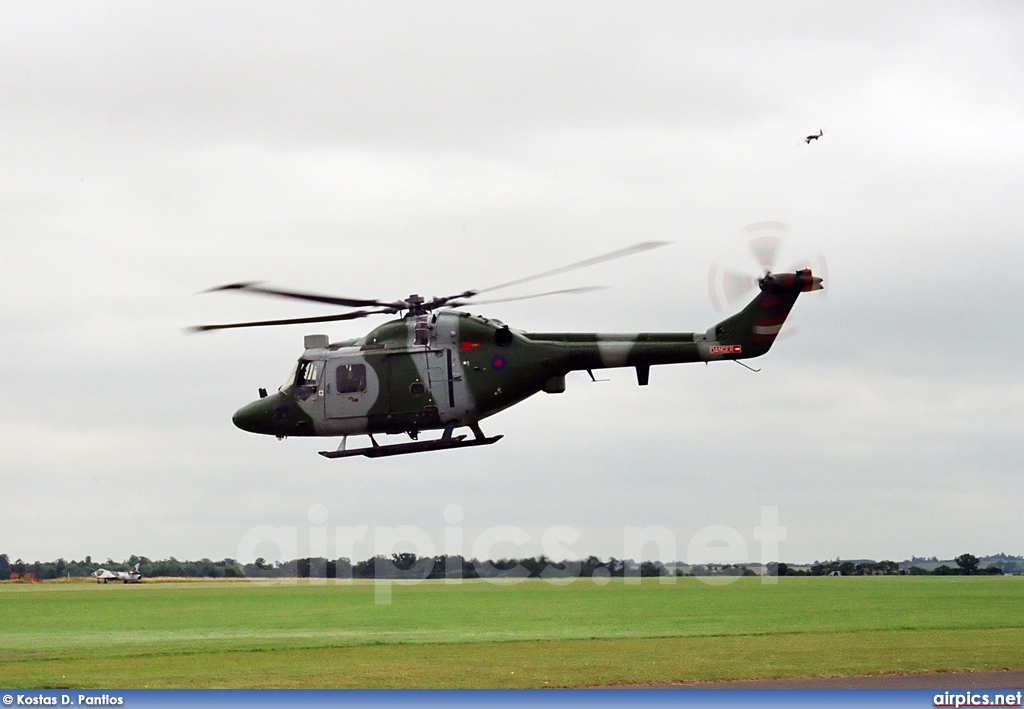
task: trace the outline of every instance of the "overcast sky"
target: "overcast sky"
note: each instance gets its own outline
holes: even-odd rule
[[[565,524],[581,534],[571,548],[581,555],[622,556],[625,527],[663,525],[676,537],[678,559],[701,528],[723,524],[738,531],[758,559],[754,532],[764,506],[778,507],[783,561],[1024,552],[1024,380],[1021,296],[1024,261],[1024,4],[1011,2],[806,2],[0,3],[0,232],[4,269],[0,322],[0,550],[14,558],[236,557],[247,529],[296,526],[301,547],[310,526],[368,525],[372,532],[354,556],[372,556],[374,526],[421,526],[442,550],[445,507],[460,505],[467,552],[482,530],[499,524],[521,527],[533,540],[495,547],[495,556],[533,555],[546,528]],[[721,318],[707,292],[710,265],[757,273],[743,226],[764,219],[790,225],[779,266],[823,253],[828,265],[827,293],[802,296],[790,318],[800,332],[777,343],[753,373],[731,363],[658,367],[641,389],[632,370],[612,370],[606,383],[571,374],[564,395],[539,395],[482,423],[487,434],[506,434],[495,446],[384,459],[324,460],[315,451],[336,447],[336,440],[266,438],[234,429],[230,416],[262,387],[276,388],[302,350],[302,335],[324,331],[334,340],[362,335],[380,320],[185,336],[182,327],[200,323],[327,314],[330,309],[232,294],[194,295],[209,286],[245,278],[359,298],[441,295],[503,282],[648,239],[673,241],[663,249],[542,282],[543,289],[609,285],[586,295],[479,307],[478,311],[527,331],[703,331]]]

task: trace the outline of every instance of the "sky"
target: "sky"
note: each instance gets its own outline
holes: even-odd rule
[[[700,540],[742,541],[744,561],[760,561],[757,527],[772,513],[786,532],[776,558],[796,563],[838,558],[1024,554],[1024,372],[1020,278],[1024,270],[1024,6],[1017,2],[574,2],[2,3],[0,9],[0,242],[4,253],[0,326],[0,551],[13,559],[290,558],[288,551],[360,558],[398,550],[471,552],[489,538],[491,556],[628,556],[629,529],[642,528],[663,541],[643,548],[644,557],[687,560]],[[447,294],[501,283],[646,240],[671,241],[664,248],[531,284],[537,290],[602,285],[599,292],[478,307],[480,312],[524,330],[588,332],[701,331],[724,318],[709,297],[709,268],[758,273],[744,226],[769,219],[789,225],[778,265],[827,262],[826,292],[802,296],[790,318],[798,330],[747,370],[730,363],[656,367],[642,389],[631,370],[608,370],[605,383],[572,373],[564,395],[540,394],[482,423],[486,434],[506,436],[494,446],[380,459],[322,459],[337,440],[263,438],[232,427],[232,412],[283,380],[310,333],[325,332],[334,341],[363,335],[381,320],[185,335],[182,328],[203,323],[328,314],[326,307],[227,293],[196,295],[211,286],[245,279],[363,299]],[[338,538],[362,525],[368,532],[346,551]],[[253,541],[278,532],[296,546]]]

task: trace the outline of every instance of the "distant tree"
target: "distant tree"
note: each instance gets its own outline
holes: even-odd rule
[[[580,575],[583,577],[592,577],[594,570],[603,566],[602,562],[597,556],[589,555],[581,564],[581,570]]]
[[[175,557],[172,556],[157,565],[161,567],[161,572],[157,575],[175,577],[181,577],[186,575],[184,568],[182,563],[178,561]]]
[[[1001,567],[995,566],[989,566],[983,569],[981,573],[992,575],[1003,575],[1004,573]]]
[[[203,558],[197,563],[195,573],[189,575],[203,577],[218,578],[223,576],[223,567],[207,558]]]
[[[658,561],[643,561],[640,565],[640,575],[643,577],[654,577],[658,576],[669,575],[667,570],[662,562]]]
[[[910,575],[925,575],[930,572],[919,566],[915,565],[908,568],[906,572]]]
[[[43,563],[39,562],[36,562],[33,569],[36,579],[53,579],[57,578],[58,574],[56,570],[56,564],[52,562]]]
[[[610,557],[606,566],[613,577],[620,577],[624,576],[625,562],[619,560],[614,557]]]
[[[388,559],[380,555],[375,556],[375,557],[358,562],[353,568],[353,576],[356,578],[374,578],[374,572],[377,560],[381,558],[383,564]]]
[[[884,560],[877,563],[877,567],[880,573],[887,575],[896,575],[899,571],[899,564],[890,560]]]
[[[264,563],[263,567],[257,566],[255,563],[247,564],[242,567],[242,572],[245,577],[254,578],[273,578],[285,576],[285,574],[272,566]]]
[[[527,569],[530,578],[536,578],[540,577],[542,572],[546,569],[551,561],[551,560],[543,554],[537,557],[518,560],[518,564]],[[511,559],[506,561],[509,569],[515,568],[517,564],[517,560]]]
[[[11,572],[11,565],[7,554],[0,554],[0,580],[4,580],[9,579]]]
[[[973,555],[965,553],[959,556],[954,560],[964,575],[969,575],[977,573],[980,560]]]
[[[936,575],[954,575],[958,573],[958,571],[954,571],[952,568],[947,565],[943,564],[934,569],[933,574]]]
[[[408,571],[417,563],[418,559],[417,555],[414,553],[408,552],[392,553],[392,561],[397,569],[403,571]]]

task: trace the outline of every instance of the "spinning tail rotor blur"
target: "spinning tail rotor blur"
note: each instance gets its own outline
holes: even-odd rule
[[[761,271],[759,275],[730,268],[714,263],[710,266],[708,276],[708,290],[710,299],[716,312],[722,312],[744,299],[757,287],[764,278],[773,274],[779,255],[783,248],[789,227],[785,222],[763,221],[745,225],[744,230],[749,236],[747,246],[754,260],[760,267]],[[828,272],[826,260],[822,253],[799,260],[783,271],[790,274],[808,268],[816,276],[827,282]],[[780,333],[780,337],[787,337],[796,334],[797,330],[794,326]]]

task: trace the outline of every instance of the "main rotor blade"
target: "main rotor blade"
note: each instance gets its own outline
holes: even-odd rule
[[[584,293],[607,288],[606,286],[587,286],[546,292],[522,296],[484,300],[462,301],[451,301],[447,304],[453,307],[458,307],[470,305],[493,304],[525,300],[556,295]]]
[[[348,313],[325,316],[258,321],[211,325],[193,326],[186,329],[189,333],[194,333],[218,330],[253,327],[283,325],[339,321],[355,319],[378,314],[388,314],[391,310],[381,310],[377,311],[355,311]]]
[[[405,306],[397,303],[385,303],[377,300],[365,299],[357,299],[317,294],[305,292],[284,290],[260,286],[255,282],[240,282],[211,288],[203,292],[211,292],[233,290],[285,298],[295,299],[347,307],[370,307],[393,308],[398,309]]]
[[[598,256],[513,281],[490,287],[473,291],[473,295],[514,286],[583,268],[667,245],[672,242],[662,241],[648,241],[638,243],[634,245]]]

